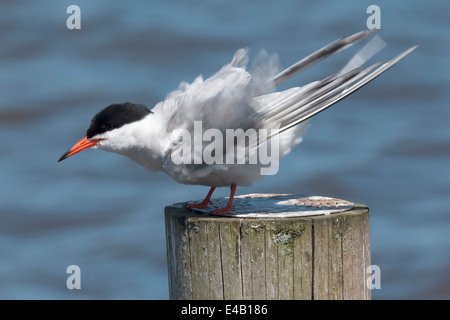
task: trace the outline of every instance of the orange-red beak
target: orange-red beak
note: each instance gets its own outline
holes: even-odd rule
[[[82,139],[67,151],[65,152],[57,162],[59,162],[83,150],[94,146],[99,142],[105,139],[88,139],[85,137]]]

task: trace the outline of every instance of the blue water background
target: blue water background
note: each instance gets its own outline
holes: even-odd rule
[[[203,198],[207,187],[180,185],[161,173],[151,173],[124,157],[100,151],[88,150],[57,165],[58,157],[83,136],[93,115],[102,108],[114,102],[134,101],[152,107],[183,80],[191,81],[199,74],[209,76],[230,60],[235,50],[241,47],[249,47],[253,56],[261,49],[278,53],[283,66],[287,66],[333,40],[366,28],[367,7],[374,3],[381,7],[382,38],[389,44],[379,55],[380,60],[389,58],[417,43],[420,47],[403,61],[361,90],[315,118],[301,145],[282,161],[279,173],[249,188],[238,188],[238,194],[265,192],[332,196],[368,205],[370,209],[372,263],[381,267],[381,290],[373,290],[373,299],[450,299],[450,157],[449,22],[450,2],[446,1],[268,1],[31,1],[1,0],[0,8],[0,299],[168,299],[168,292],[163,208],[171,203]],[[347,50],[299,75],[284,86],[301,85],[338,71],[358,48]],[[82,290],[66,289],[66,267],[74,263],[82,269]],[[68,30],[66,9],[71,3],[81,7],[81,30]],[[221,188],[214,196],[228,196],[228,188]]]

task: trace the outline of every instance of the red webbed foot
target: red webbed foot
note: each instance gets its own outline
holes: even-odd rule
[[[195,208],[203,208],[201,209],[207,208],[209,204],[212,204],[212,202],[208,200],[208,201],[203,200],[202,202],[198,203],[191,203],[193,204],[189,203],[185,205],[190,209]]]
[[[226,207],[222,209],[217,209],[212,211],[212,214],[229,214],[232,209],[232,205],[236,188],[236,184],[233,183],[230,187],[231,191],[230,190],[230,195],[228,203]]]
[[[209,204],[213,204],[212,203],[210,200],[211,197],[215,189],[215,187],[211,187],[211,188],[208,193],[204,200],[201,202],[200,203],[186,204],[186,206],[188,209],[199,208],[207,208]]]

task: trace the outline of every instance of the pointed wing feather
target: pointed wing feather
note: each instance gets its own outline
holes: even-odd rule
[[[350,72],[333,80],[327,85],[316,91],[313,87],[304,97],[290,108],[291,112],[283,115],[281,119],[274,116],[273,121],[280,120],[284,123],[281,128],[272,134],[272,135],[281,133],[307,120],[322,111],[328,108],[359,89],[377,77],[397,63],[414,50],[418,46],[414,46],[400,54],[393,59],[380,65],[379,62],[365,69],[357,69]]]
[[[350,36],[339,39],[329,44],[304,58],[298,62],[276,75],[273,79],[274,84],[278,85],[297,74],[328,57],[338,52],[351,46],[357,42],[369,36],[378,30],[374,29],[372,30],[367,30],[356,33]]]

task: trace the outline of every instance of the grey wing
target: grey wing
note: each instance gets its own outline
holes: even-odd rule
[[[199,77],[191,84],[183,83],[179,89],[170,94],[166,100],[157,105],[154,109],[155,113],[163,114],[167,123],[167,145],[163,152],[165,161],[163,166],[166,172],[176,180],[183,183],[198,183],[215,171],[226,171],[231,167],[224,163],[211,164],[197,163],[194,159],[202,159],[204,149],[210,142],[203,139],[205,132],[209,129],[219,131],[224,138],[228,129],[241,129],[246,130],[255,126],[255,111],[252,106],[254,97],[253,82],[250,74],[245,68],[248,60],[245,50],[241,49],[237,51],[231,63],[225,66],[214,75],[206,80]],[[173,162],[173,155],[186,154],[188,150],[191,154],[181,165]],[[227,145],[223,144],[224,158]],[[183,139],[188,135],[192,139]],[[216,185],[222,183],[218,181]]]
[[[285,69],[276,75],[273,79],[274,84],[278,85],[297,74],[303,71],[317,63],[334,54],[349,47],[358,42],[378,31],[379,30],[373,29],[375,30],[368,30],[359,32],[354,34],[350,36],[344,37],[333,42],[314,52],[288,68]]]
[[[322,80],[311,83],[304,87],[294,88],[273,94],[265,95],[256,98],[258,112],[256,121],[262,127],[278,127],[271,135],[280,134],[306,121],[315,115],[333,105],[359,89],[386,71],[414,50],[417,46],[410,48],[388,62],[380,61],[366,68],[358,67],[385,45],[380,37],[370,40],[341,71]],[[376,31],[368,30],[337,40],[322,48],[274,76],[272,80],[274,84],[278,85],[289,78],[333,54],[342,50],[371,35]]]
[[[244,120],[254,111],[251,106],[252,96],[251,76],[245,69],[245,65],[247,57],[245,50],[242,49],[237,51],[232,62],[224,67],[218,72],[209,78],[205,80],[199,75],[192,84],[182,83],[178,89],[168,95],[167,99],[155,106],[154,111],[164,114],[166,118],[168,131],[183,128],[189,131],[193,130],[194,121],[201,121],[204,129],[214,128],[220,130],[228,128],[236,128],[249,125]]]
[[[289,97],[271,101],[271,105],[266,107],[268,111],[261,116],[265,122],[276,122],[280,124],[279,129],[272,133],[272,135],[281,133],[309,119],[320,112],[328,108],[356,91],[374,79],[393,66],[414,50],[418,46],[414,46],[387,62],[380,61],[366,68],[357,68],[342,75],[336,74],[311,84],[307,89],[300,90],[292,93]]]

